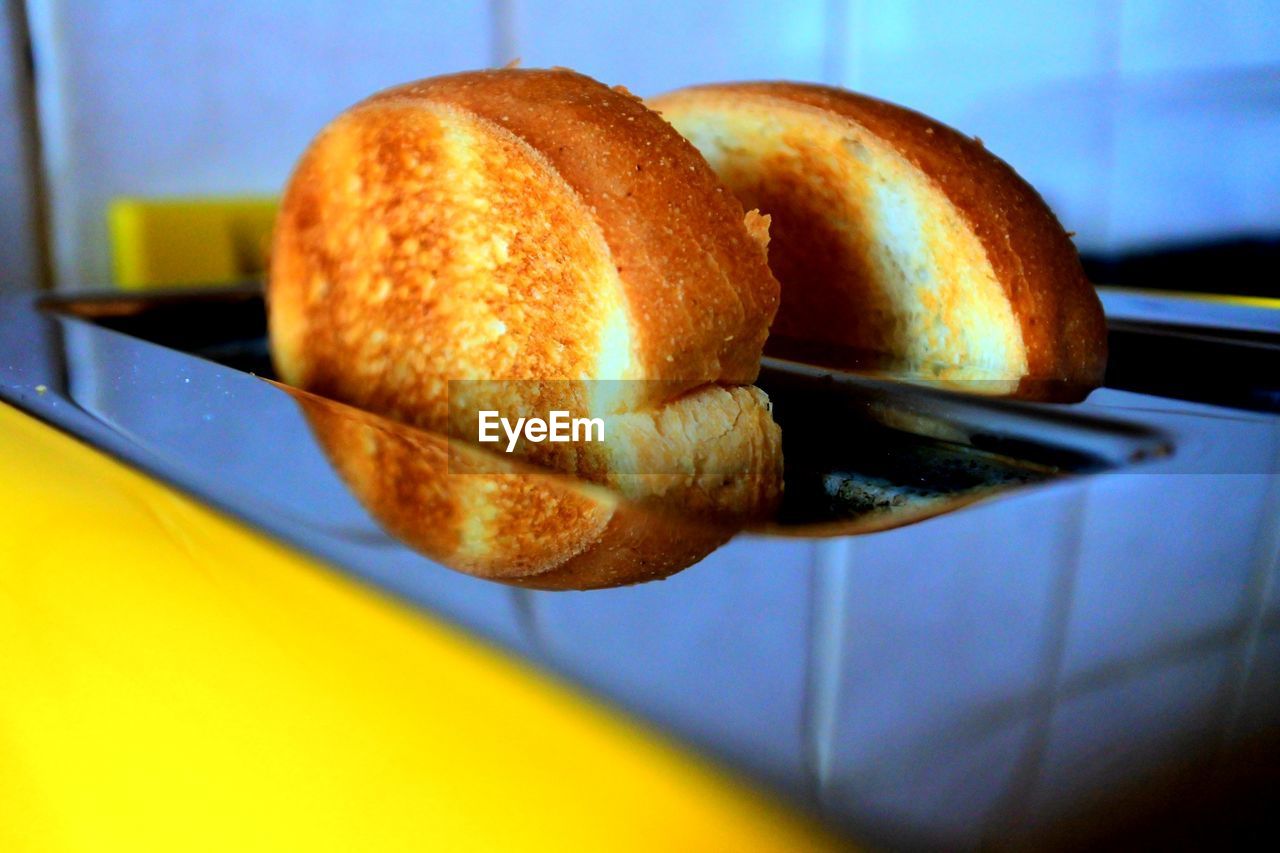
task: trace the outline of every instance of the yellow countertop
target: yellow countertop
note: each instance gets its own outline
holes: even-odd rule
[[[812,823],[660,737],[505,654],[312,562],[8,406],[0,409],[0,850],[524,850],[817,850],[839,844]]]

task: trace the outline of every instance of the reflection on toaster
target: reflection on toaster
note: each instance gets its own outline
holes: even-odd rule
[[[664,578],[697,562],[731,537],[735,527],[723,515],[709,521],[657,513],[600,487],[496,455],[435,433],[414,429],[290,388],[329,460],[356,497],[388,532],[435,561],[466,574],[513,585],[543,589],[593,589]]]
[[[598,589],[661,579],[694,565],[742,529],[764,530],[773,535],[830,536],[869,533],[916,523],[1055,475],[993,456],[881,427],[873,441],[848,443],[840,454],[823,441],[789,455],[783,501],[767,519],[753,509],[731,514],[722,505],[709,512],[699,490],[672,490],[669,474],[652,475],[663,484],[645,495],[644,477],[630,476],[622,487],[606,488],[436,433],[415,428],[296,389],[281,386],[298,403],[322,449],[352,493],[387,532],[436,562],[475,577],[536,589]],[[811,437],[799,427],[791,437],[805,445]]]

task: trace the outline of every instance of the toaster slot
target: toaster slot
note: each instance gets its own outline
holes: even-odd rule
[[[1122,467],[1172,451],[1167,437],[1144,427],[1085,415],[1068,406],[1016,403],[859,374],[798,361],[766,357],[758,382],[773,401],[775,419],[782,425],[786,488],[783,504],[769,531],[797,535],[847,534],[891,528],[1030,485]],[[258,287],[45,300],[45,308],[266,379],[274,378],[268,347],[265,304]]]

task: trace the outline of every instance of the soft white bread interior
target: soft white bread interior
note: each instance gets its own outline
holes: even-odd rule
[[[1106,361],[1105,323],[1097,294],[1086,279],[1069,237],[1035,190],[978,142],[911,110],[841,90],[795,83],[748,83],[690,87],[648,102],[693,143],[743,203],[772,217],[769,261],[784,290],[773,333],[784,338],[890,356],[896,367],[918,377],[959,381],[971,389],[1036,397],[1075,396],[1101,383]]]

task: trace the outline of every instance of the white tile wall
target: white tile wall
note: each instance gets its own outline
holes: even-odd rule
[[[1280,91],[1280,76],[1270,72],[1253,72],[1208,80],[1183,79],[1169,85],[1180,94],[1172,103],[1125,91],[1117,114],[1114,175],[1111,188],[1109,245],[1115,247],[1160,245],[1204,238],[1273,235],[1280,226],[1280,148],[1273,143],[1280,131],[1275,99]]]
[[[1231,67],[1207,72],[1189,71],[1148,78],[1126,75],[1118,92],[1110,196],[1110,244],[1118,246],[1166,243],[1205,235],[1230,236],[1280,228],[1280,105],[1280,55],[1271,67]]]
[[[990,99],[1064,81],[1100,77],[1110,72],[1114,61],[1113,4],[1096,0],[1070,4],[1029,3],[1006,0],[975,4],[912,0],[894,3],[857,3],[848,25],[848,38],[855,40],[859,61],[846,66],[846,85],[914,107],[946,121],[962,123],[968,111]]]
[[[1039,188],[1084,250],[1118,250],[1183,238],[1216,237],[1280,229],[1280,108],[1280,8],[1266,0],[1228,4],[1147,0],[1093,0],[1072,4],[1002,0],[981,4],[808,0],[792,3],[717,0],[696,4],[523,0],[459,3],[376,0],[354,7],[338,0],[263,2],[113,3],[108,0],[30,0],[60,282],[72,286],[105,281],[109,269],[102,207],[113,194],[275,192],[310,135],[342,107],[389,83],[521,57],[526,66],[566,64],[645,95],[692,82],[748,78],[782,78],[836,82],[928,112],[983,140]]]
[[[822,81],[828,4],[818,0],[783,3],[758,0],[704,3],[602,3],[589,0],[515,0],[514,9],[514,52],[526,66],[562,65],[575,68],[613,85],[621,83],[643,97],[692,83],[744,79],[790,79]]]
[[[37,52],[39,92],[55,233],[54,257],[61,284],[71,287],[107,283],[110,267],[104,220],[104,205],[115,195],[278,193],[293,163],[310,138],[341,109],[382,87],[412,79],[489,64],[491,21],[486,3],[417,3],[376,0],[355,6],[342,0],[255,2],[251,0],[196,0],[184,3],[116,3],[105,0],[32,0],[31,19]]]
[[[1007,162],[1038,190],[1081,249],[1098,251],[1111,245],[1110,183],[1113,166],[1111,155],[1115,133],[1113,107],[1115,91],[1112,79],[1100,73],[1081,77],[1037,84],[1018,90],[993,94],[962,109],[953,124],[982,139],[987,148]]]
[[[1126,74],[1141,74],[1228,69],[1250,66],[1274,66],[1280,59],[1280,18],[1274,0],[1233,0],[1229,4],[1212,0],[1126,0],[1119,7],[1120,69]]]

